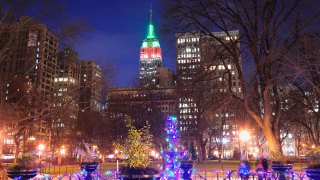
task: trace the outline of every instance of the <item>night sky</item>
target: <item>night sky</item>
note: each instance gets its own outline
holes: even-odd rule
[[[128,87],[132,85],[133,79],[138,77],[139,71],[139,57],[140,47],[147,34],[147,28],[149,21],[150,0],[73,0],[69,0],[67,6],[67,16],[71,18],[76,18],[80,17],[86,19],[89,23],[93,31],[86,33],[75,47],[80,59],[94,59],[98,65],[104,66],[108,61],[112,61],[118,71],[115,77],[117,87]],[[159,0],[152,0],[153,10],[153,21],[163,54],[163,66],[175,71],[175,45],[173,40],[166,37],[166,39],[159,33],[161,18],[160,14]]]

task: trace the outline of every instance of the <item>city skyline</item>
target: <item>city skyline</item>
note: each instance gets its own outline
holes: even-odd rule
[[[217,178],[250,179],[275,179],[286,180],[290,175],[292,179],[298,178],[320,179],[320,169],[320,62],[320,39],[315,27],[320,26],[318,11],[311,4],[300,1],[246,1],[178,0],[100,1],[76,0],[59,1],[9,0],[1,3],[0,16],[0,117],[0,178],[27,179],[32,176],[38,179],[69,178],[90,180],[95,179],[108,179],[112,176],[117,179],[191,179],[191,172],[196,171],[194,178],[210,179],[212,174]],[[80,169],[70,171],[70,165],[80,164]],[[101,170],[106,166],[112,165],[111,170]],[[155,162],[158,168],[152,168]]]
[[[132,2],[124,0],[113,2],[98,1],[95,3],[91,3],[88,1],[84,0],[72,5],[72,1],[68,1],[66,6],[67,10],[67,15],[73,18],[83,18],[90,22],[92,30],[84,35],[74,46],[75,49],[78,53],[80,59],[92,59],[102,67],[110,62],[114,64],[117,71],[115,77],[116,87],[128,87],[133,86],[133,81],[139,77],[140,46],[148,32],[150,0],[144,0]],[[161,26],[161,19],[160,4],[159,0],[152,0],[153,18],[153,23],[155,27],[155,32],[160,42],[163,53],[163,66],[175,71],[175,53],[174,34],[172,34],[172,38],[167,39],[159,33]]]

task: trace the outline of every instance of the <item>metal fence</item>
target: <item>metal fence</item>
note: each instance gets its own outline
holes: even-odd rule
[[[61,166],[43,167],[40,172],[38,176],[31,180],[84,180],[83,175],[80,171],[79,166],[73,165],[75,166]],[[240,180],[244,178],[241,178],[236,170],[227,170],[223,171],[219,170],[213,170],[205,172],[206,171],[199,171],[194,169],[192,175],[192,180]],[[108,180],[119,179],[116,171],[112,170],[103,170],[99,169],[96,173],[92,174],[92,180]],[[267,172],[263,174],[259,174],[255,171],[250,171],[249,180],[279,180],[279,174],[272,172]],[[307,180],[308,178],[304,172],[296,172],[292,171],[287,173],[286,178],[288,180]],[[10,179],[6,177],[6,172],[1,170],[0,175],[0,180],[7,180]]]
[[[224,171],[218,170],[212,170],[209,172],[199,171],[193,170],[192,177],[193,180],[239,180],[244,179],[246,178],[241,178],[237,171],[235,170],[228,170]],[[278,180],[279,178],[279,174],[275,172],[262,172],[264,173],[254,171],[250,171],[249,178],[247,179],[252,180]],[[288,180],[307,180],[309,179],[304,172],[296,172],[292,171],[287,173],[286,178]]]

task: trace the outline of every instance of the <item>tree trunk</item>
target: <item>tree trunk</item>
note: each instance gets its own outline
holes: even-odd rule
[[[212,150],[212,148],[211,137],[209,143],[208,151],[207,154],[208,152],[207,156],[209,157],[212,157],[212,152],[211,154]]]
[[[200,139],[199,137],[196,143],[198,154],[198,160],[199,162],[203,162],[206,158],[205,156],[206,154],[206,150],[205,148],[207,140],[203,140],[201,136]]]
[[[206,144],[207,143],[203,142],[201,144],[202,155],[203,157],[202,156],[203,160],[202,158],[203,161],[207,159],[206,152]]]
[[[198,162],[203,162],[203,153],[202,155],[203,152],[201,148],[200,142],[197,141],[196,144],[198,155],[197,154],[198,158],[197,156]]]
[[[101,153],[101,162],[104,163],[105,163],[105,155],[106,151],[104,150],[102,150]]]
[[[282,161],[285,160],[284,156],[283,156],[281,144],[280,140],[281,139],[276,137],[276,134],[269,125],[264,125],[263,129],[266,139],[268,143],[268,145],[270,152],[271,159],[278,161]]]
[[[19,155],[19,147],[20,149],[19,145],[20,147],[20,142],[19,141],[15,141],[16,149],[15,147],[14,155],[14,159],[13,163],[17,163],[17,159]]]
[[[223,146],[222,148],[223,145],[221,141],[219,144],[218,142],[218,148],[219,158],[219,162],[221,162],[223,155],[223,148],[222,150]]]

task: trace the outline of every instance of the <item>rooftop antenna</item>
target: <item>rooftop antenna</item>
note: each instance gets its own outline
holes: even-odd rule
[[[152,23],[152,0],[150,0],[150,23]]]

